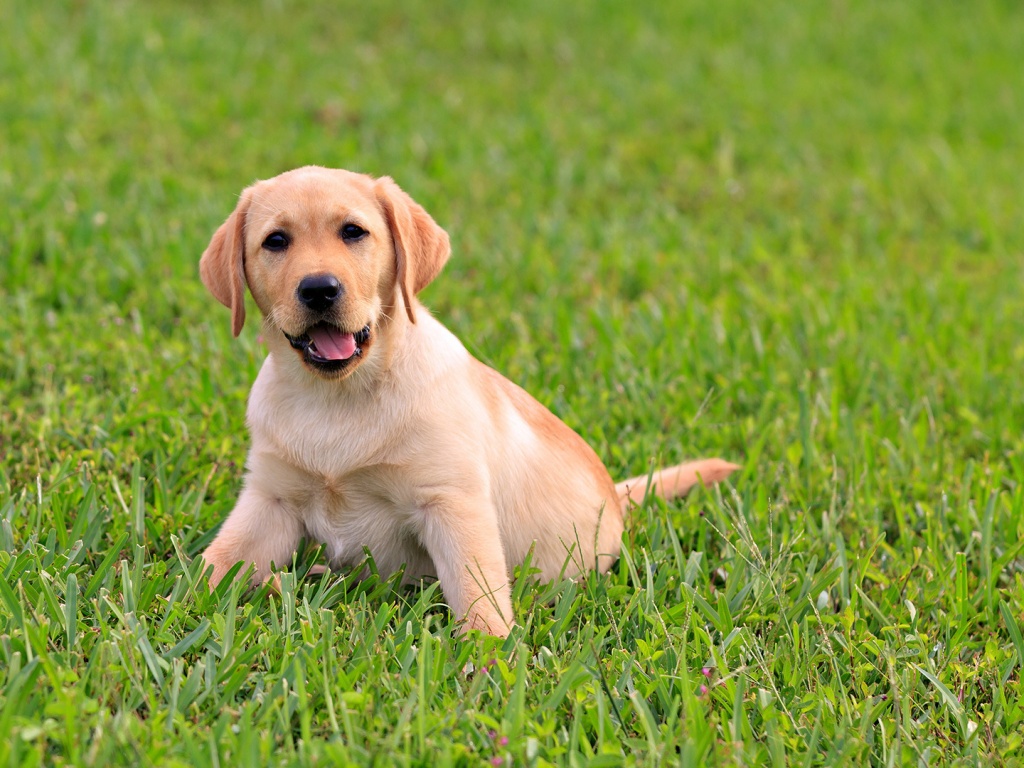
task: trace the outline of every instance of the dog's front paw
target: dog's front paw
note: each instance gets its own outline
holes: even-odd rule
[[[268,566],[261,571],[257,563],[248,562],[245,557],[241,557],[231,553],[226,553],[216,546],[216,541],[200,555],[203,562],[202,573],[209,573],[208,585],[211,592],[219,585],[234,567],[237,563],[242,562],[242,566],[237,571],[235,579],[243,579],[247,573],[251,573],[251,586],[258,586],[275,578]],[[249,566],[255,566],[255,571]],[[276,588],[280,591],[278,582]]]
[[[208,580],[208,587],[212,592],[225,577],[234,563],[228,563],[226,560],[218,558],[215,553],[211,553],[208,548],[200,557],[202,564],[202,568],[201,573],[209,575]]]
[[[515,625],[514,621],[506,620],[497,610],[492,609],[488,610],[471,610],[460,624],[458,634],[463,635],[472,630],[477,630],[490,635],[501,638],[507,637],[511,629]]]

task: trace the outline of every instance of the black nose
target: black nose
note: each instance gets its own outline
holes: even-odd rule
[[[315,275],[303,278],[298,287],[297,292],[299,300],[311,310],[321,312],[331,307],[343,291],[340,282],[332,275]]]

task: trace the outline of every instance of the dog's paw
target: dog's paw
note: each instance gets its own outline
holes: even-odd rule
[[[507,621],[496,611],[471,611],[460,624],[458,633],[463,636],[469,632],[475,630],[499,638],[506,638],[515,623],[514,621]]]

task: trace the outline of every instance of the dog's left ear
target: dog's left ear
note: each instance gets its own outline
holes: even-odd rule
[[[450,256],[449,236],[433,219],[428,213],[407,194],[389,177],[382,177],[376,181],[375,192],[391,231],[396,257],[397,281],[411,322],[415,322],[411,298],[419,292],[437,276]]]
[[[204,284],[214,297],[232,310],[232,332],[237,338],[243,326],[245,318],[244,233],[244,223],[252,197],[251,188],[244,191],[235,210],[216,231],[200,260],[200,275]]]

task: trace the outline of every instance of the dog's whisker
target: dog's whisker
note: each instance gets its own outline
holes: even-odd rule
[[[253,194],[250,200],[250,206],[256,206],[272,217],[276,215],[282,211],[279,207],[273,206],[268,202]]]

